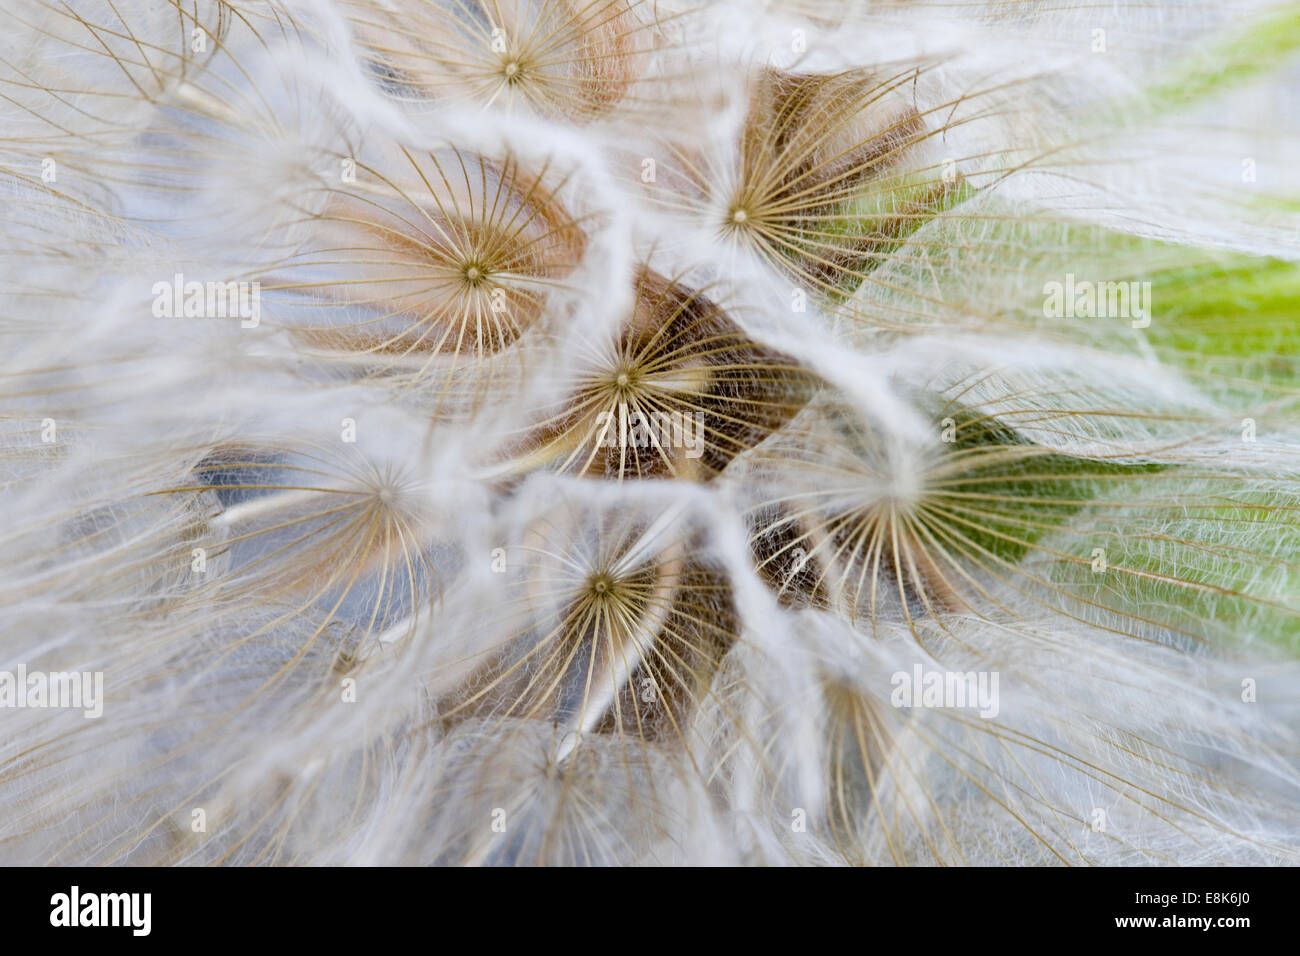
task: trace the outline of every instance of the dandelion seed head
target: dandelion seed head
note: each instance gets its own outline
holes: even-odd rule
[[[1296,47],[1295,15],[1268,0],[1215,9],[1170,3],[1114,8],[1099,38],[1069,9],[969,11],[933,4],[724,4],[639,0],[245,0],[182,5],[17,0],[0,42],[0,193],[0,658],[33,673],[103,674],[104,713],[10,707],[0,670],[0,860],[14,864],[435,865],[991,865],[1270,864],[1297,862],[1297,604],[1299,224],[1284,172],[1300,166],[1286,63]],[[925,698],[928,675],[972,695],[963,703]]]

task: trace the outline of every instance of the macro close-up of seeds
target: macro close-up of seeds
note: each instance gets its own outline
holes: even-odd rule
[[[2,0],[0,86],[0,863],[10,866],[1274,866],[1300,863],[1300,7],[1289,0],[932,3],[917,0]]]

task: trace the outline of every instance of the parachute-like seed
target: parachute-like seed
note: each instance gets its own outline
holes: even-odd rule
[[[267,277],[263,289],[288,296],[294,311],[310,318],[293,322],[294,338],[320,359],[422,391],[441,412],[455,412],[482,400],[497,381],[520,373],[519,356],[500,357],[539,322],[547,298],[580,263],[586,240],[580,225],[566,213],[543,182],[548,171],[528,175],[512,157],[499,162],[455,150],[418,156],[404,147],[393,147],[378,165],[361,164],[354,183],[330,191],[322,210],[309,221],[313,244]],[[318,323],[322,303],[338,315],[327,325]]]
[[[704,295],[642,267],[635,276],[632,312],[609,340],[584,342],[575,388],[514,446],[509,467],[517,471],[544,465],[561,472],[618,479],[675,478],[702,482],[720,472],[732,458],[752,447],[790,418],[811,393],[814,379],[790,359],[749,339],[718,305]]]
[[[784,601],[835,609],[873,629],[879,616],[907,621],[957,612],[993,618],[1021,613],[1027,604],[1064,619],[1102,622],[1115,631],[1148,640],[1155,633],[1147,602],[1126,599],[1145,588],[1168,602],[1161,616],[1165,639],[1195,643],[1234,639],[1206,609],[1210,603],[1248,609],[1260,633],[1283,634],[1295,627],[1300,607],[1271,581],[1228,577],[1213,583],[1205,573],[1207,561],[1256,548],[1273,549],[1271,521],[1287,522],[1297,505],[1292,488],[1225,470],[1212,478],[1194,466],[1175,467],[1159,459],[1072,456],[1034,443],[1008,426],[1019,416],[997,419],[950,402],[931,413],[936,429],[922,441],[902,439],[826,394],[786,431],[750,455],[752,489],[763,488],[750,511],[751,541],[759,571]],[[1070,415],[1038,413],[1031,420],[1040,428]],[[1213,514],[1214,521],[1195,532],[1191,514]],[[1193,499],[1191,488],[1216,491]],[[1099,568],[1106,572],[1105,587],[1098,587]]]
[[[713,562],[701,559],[702,543],[677,510],[642,515],[596,512],[572,500],[528,527],[517,546],[507,549],[505,561],[515,569],[494,609],[480,624],[487,641],[469,675],[463,662],[453,664],[454,680],[439,673],[437,683],[455,687],[438,705],[442,721],[456,723],[469,717],[540,720],[560,730],[559,753],[563,757],[591,733],[687,743],[691,714],[708,693],[712,674],[738,635],[738,624],[726,579]]]
[[[405,0],[394,4],[363,0],[344,0],[345,9],[369,65],[392,95],[402,99],[463,100],[485,106],[499,105],[505,109],[576,121],[598,118],[621,106],[644,72],[658,26],[654,19],[646,19],[651,5],[643,0],[543,0],[527,3],[498,0]]]

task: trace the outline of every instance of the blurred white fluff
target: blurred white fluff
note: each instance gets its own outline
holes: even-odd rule
[[[1287,63],[1181,109],[1142,100],[1157,79],[1214,56],[1229,28],[1279,16],[1274,4],[1118,3],[1101,12],[1052,4],[655,3],[626,0],[205,0],[199,3],[9,1],[0,42],[0,671],[103,672],[105,711],[0,708],[0,859],[9,864],[1239,864],[1296,862],[1300,833],[1300,410],[1294,327],[1245,316],[1267,354],[1208,353],[1206,332],[1164,339],[1122,321],[1054,323],[1041,312],[1043,282],[1062,277],[1178,277],[1248,255],[1300,262],[1300,219],[1278,171],[1300,168],[1300,115]],[[709,450],[602,446],[594,425],[630,401],[703,420]],[[895,706],[893,676],[916,669],[998,674],[998,713]],[[260,319],[154,316],[155,284],[192,280],[259,283]],[[1262,125],[1230,122],[1260,96],[1277,105]],[[1254,194],[1240,190],[1241,157],[1258,159]]]

